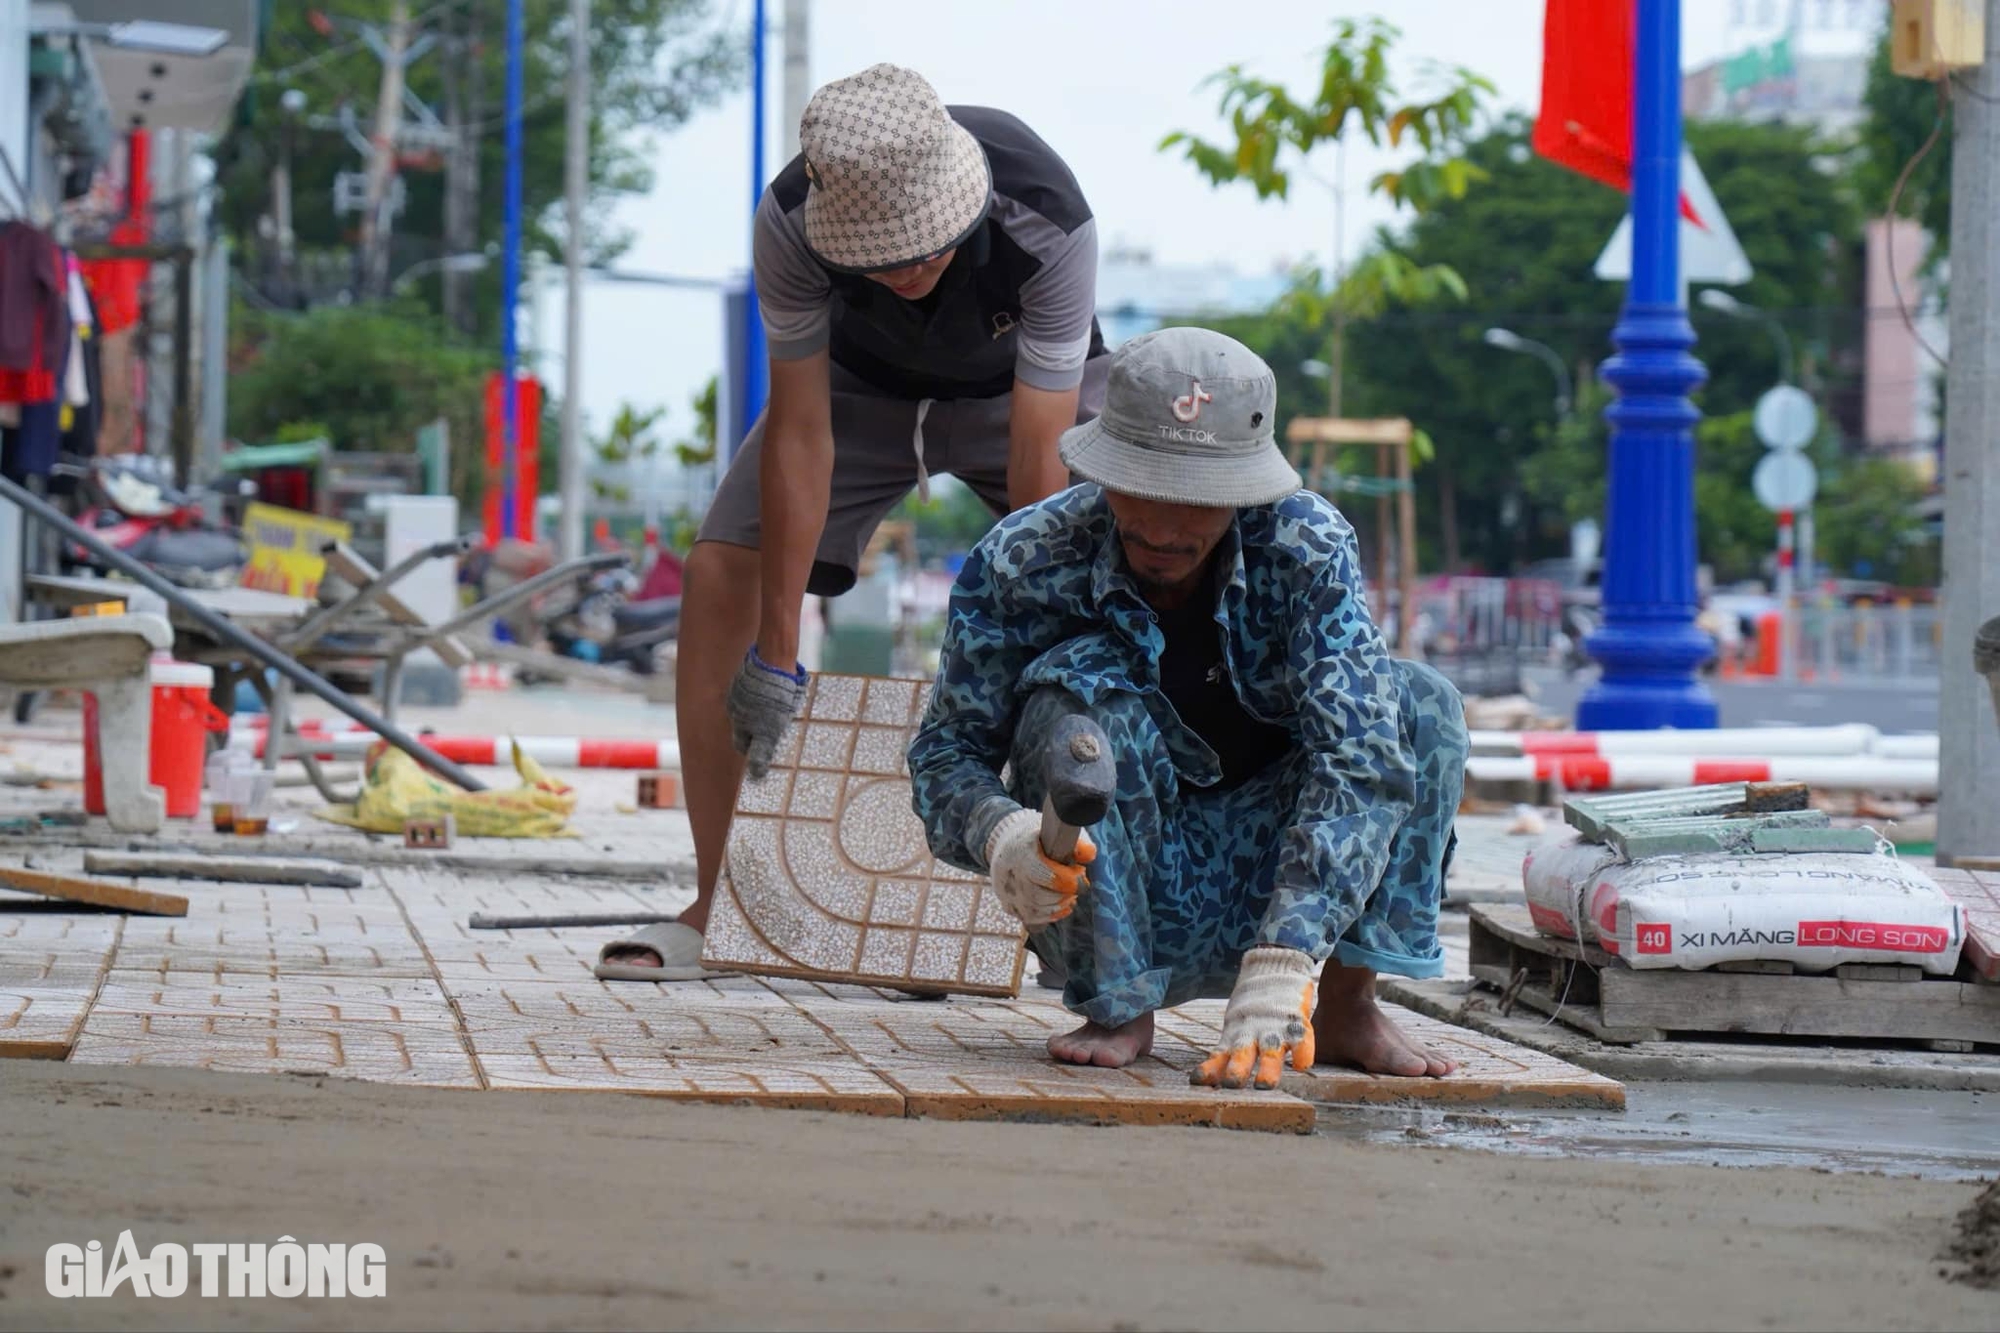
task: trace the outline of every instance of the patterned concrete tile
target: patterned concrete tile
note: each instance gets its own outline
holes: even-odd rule
[[[2000,983],[2000,872],[1934,868],[1928,872],[1964,909],[1967,925],[1963,956],[1974,975],[1986,981]]]
[[[1313,1108],[1283,1093],[1249,1093],[1190,1086],[1185,1069],[1147,1058],[1121,1071],[1056,1064],[1045,1052],[1048,1035],[1075,1027],[1076,1020],[1054,1005],[975,1000],[925,1004],[857,1003],[832,999],[800,1005],[868,1066],[905,1094],[909,1114],[958,1119],[1018,1119],[1151,1124],[1219,1125],[1233,1128],[1304,1131],[1313,1127]]]
[[[612,1052],[575,1051],[555,1054],[480,1055],[487,1085],[497,1090],[523,1089],[627,1092],[701,1102],[741,1103],[771,1107],[829,1110],[892,1116],[905,1114],[904,1098],[894,1087],[850,1058],[814,1062],[796,1058],[680,1059],[620,1055]]]
[[[117,941],[122,917],[112,914],[60,914],[37,910],[0,914],[0,963],[22,950],[42,949],[66,953],[108,952]]]
[[[787,755],[764,782],[745,783],[731,835],[725,870],[707,930],[705,962],[762,974],[843,979],[943,992],[1009,996],[1017,990],[1025,960],[1020,926],[992,898],[984,879],[942,864],[929,855],[922,827],[913,814],[904,751],[929,687],[917,681],[819,675],[809,688],[802,721],[792,728]]]
[[[384,979],[338,976],[265,978],[234,975],[160,979],[157,973],[114,970],[106,975],[93,1009],[93,1013],[228,1018],[260,1018],[278,1022],[331,1023],[411,1023],[457,1025],[457,1017],[445,993],[433,980],[413,978]]]
[[[0,1059],[65,1059],[81,1030],[91,1003],[90,988],[31,989],[0,988]]]
[[[470,1057],[454,1030],[438,1025],[280,1023],[262,1019],[92,1014],[69,1058],[72,1063],[188,1067],[250,1073],[312,1073],[370,1081],[473,1088],[481,1086]]]
[[[283,943],[147,944],[120,948],[113,961],[118,970],[156,972],[163,975],[213,973],[267,976],[327,975],[423,978],[433,976],[431,965],[413,943],[389,949],[353,942],[322,944],[300,941]]]
[[[699,1056],[739,1061],[838,1060],[846,1054],[842,1046],[804,1014],[784,1003],[703,1002],[662,984],[629,989],[594,983],[572,986],[541,983],[501,984],[482,991],[454,993],[467,1036],[481,1057],[593,1053],[677,1059]]]
[[[455,994],[464,989],[495,982],[555,982],[575,984],[595,984],[591,970],[596,960],[597,946],[578,940],[574,949],[559,941],[517,944],[496,939],[488,943],[434,956],[432,966],[446,990]]]

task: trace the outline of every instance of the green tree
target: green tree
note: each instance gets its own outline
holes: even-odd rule
[[[1624,196],[1533,155],[1526,120],[1514,116],[1468,147],[1468,159],[1485,177],[1479,188],[1420,215],[1401,235],[1379,239],[1420,265],[1449,267],[1465,277],[1468,309],[1397,307],[1357,327],[1352,340],[1350,415],[1406,415],[1421,421],[1435,440],[1436,460],[1418,479],[1432,501],[1419,507],[1431,555],[1492,569],[1563,550],[1568,520],[1600,512],[1601,495],[1580,511],[1590,478],[1567,479],[1575,455],[1600,436],[1601,400],[1583,399],[1576,408],[1581,424],[1555,429],[1555,381],[1546,365],[1484,345],[1484,329],[1499,325],[1554,348],[1580,387],[1610,347],[1624,286],[1594,277],[1594,260],[1626,209]],[[1756,277],[1737,294],[1782,320],[1838,427],[1858,426],[1859,397],[1853,371],[1862,330],[1852,304],[1857,212],[1839,176],[1826,170],[1832,150],[1802,128],[1722,122],[1690,124],[1687,136],[1751,260]],[[1697,307],[1692,312],[1709,380],[1698,399],[1707,413],[1746,411],[1778,375],[1768,330]]]
[[[1880,578],[1904,587],[1935,586],[1941,578],[1940,553],[1916,507],[1928,492],[1925,483],[1905,463],[1880,457],[1861,457],[1848,460],[1828,479],[1817,500],[1815,511],[1819,560],[1828,567],[1858,577]]]
[[[1869,216],[1886,216],[1899,179],[1909,170],[1896,206],[1897,215],[1917,220],[1932,236],[1931,259],[1949,253],[1952,127],[1950,100],[1944,85],[1895,75],[1891,65],[1891,36],[1886,28],[1871,58],[1864,95],[1865,117],[1859,130],[1859,151],[1854,178],[1861,205]]]
[[[1406,100],[1389,65],[1401,31],[1382,19],[1339,20],[1321,59],[1319,84],[1303,98],[1232,63],[1206,82],[1221,89],[1219,113],[1229,126],[1229,141],[1215,144],[1187,131],[1174,131],[1161,140],[1161,150],[1177,148],[1212,185],[1247,182],[1262,199],[1288,200],[1293,177],[1325,145],[1337,145],[1353,132],[1377,148],[1400,148],[1406,137],[1419,149],[1417,157],[1399,170],[1382,172],[1369,182],[1368,190],[1421,213],[1462,196],[1483,172],[1462,153],[1494,85],[1468,69],[1427,63],[1421,68],[1435,95]],[[1378,248],[1337,285],[1323,281],[1292,287],[1293,317],[1323,316],[1329,326],[1335,402],[1339,402],[1345,362],[1342,329],[1347,319],[1372,315],[1392,303],[1415,305],[1464,294],[1463,283],[1448,267],[1424,265],[1391,248]]]
[[[597,262],[616,255],[629,239],[608,222],[616,198],[646,192],[652,180],[643,158],[643,136],[669,131],[741,78],[743,39],[718,27],[708,0],[594,0],[590,36],[592,104],[588,251]],[[445,237],[445,179],[441,154],[406,151],[402,166],[408,207],[395,221],[396,247],[392,272],[460,246],[474,250],[499,243],[503,217],[505,52],[503,6],[476,0],[417,8],[419,33],[441,40],[407,69],[410,90],[439,112],[456,100],[477,140],[479,193],[472,236]],[[349,108],[363,136],[370,132],[382,66],[349,27],[322,31],[321,11],[305,3],[268,7],[260,66],[218,155],[222,175],[221,218],[243,256],[253,255],[270,202],[270,176],[288,128],[279,97],[292,87],[307,94],[307,117],[336,117]],[[557,253],[565,159],[564,76],[567,66],[567,5],[561,0],[527,0],[524,15],[523,207],[525,248]],[[295,232],[302,251],[342,249],[354,240],[355,218],[332,210],[335,175],[365,170],[365,161],[339,129],[301,126],[295,130],[292,163]],[[501,276],[495,264],[477,278],[471,333],[497,338]],[[342,17],[385,24],[392,0],[343,0],[336,12]],[[429,304],[438,302],[441,280],[433,277],[417,287]]]
[[[326,306],[298,315],[275,315],[238,305],[231,321],[238,347],[232,358],[228,432],[239,440],[262,441],[297,435],[303,423],[342,452],[408,452],[417,426],[441,416],[448,422],[452,441],[452,489],[468,512],[481,495],[484,383],[495,358],[449,337],[438,318],[412,303],[354,307]]]

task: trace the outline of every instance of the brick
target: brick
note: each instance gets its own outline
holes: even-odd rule
[[[437,819],[416,819],[406,820],[403,829],[404,846],[412,849],[435,850],[447,849],[452,846],[456,831],[455,816],[447,814]]]
[[[0,988],[0,1059],[16,1058],[61,1060],[67,1057],[82,1028],[92,998],[88,989]]]
[[[636,784],[636,804],[642,809],[676,809],[682,806],[679,774],[670,770],[639,774]]]

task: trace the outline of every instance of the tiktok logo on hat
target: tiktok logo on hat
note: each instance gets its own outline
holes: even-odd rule
[[[1199,380],[1193,380],[1190,393],[1172,400],[1171,410],[1174,417],[1184,423],[1191,423],[1199,417],[1202,403],[1212,402],[1212,395],[1203,388]]]

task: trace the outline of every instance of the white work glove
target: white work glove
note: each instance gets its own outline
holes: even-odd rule
[[[1040,841],[1041,814],[1022,808],[1000,820],[988,837],[985,853],[991,881],[1003,905],[1032,929],[1067,917],[1074,908],[1077,892],[1088,882],[1084,868],[1095,856],[1095,848],[1087,833],[1079,833],[1072,863],[1057,862],[1044,854]]]
[[[1258,1090],[1277,1087],[1288,1053],[1294,1070],[1310,1070],[1316,1054],[1312,1020],[1316,975],[1320,965],[1301,950],[1261,945],[1246,952],[1225,1013],[1220,1046],[1190,1076],[1194,1084],[1239,1088],[1253,1082]]]

